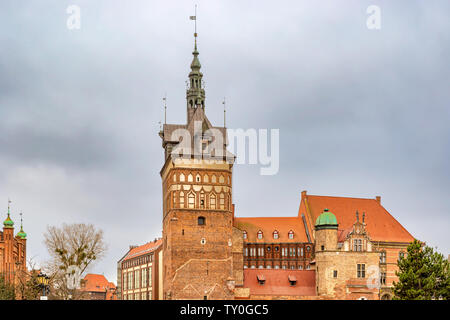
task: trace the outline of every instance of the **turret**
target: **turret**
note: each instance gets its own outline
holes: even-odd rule
[[[317,218],[315,225],[315,237],[316,247],[315,252],[317,253],[321,251],[330,251],[337,250],[337,235],[338,225],[337,220],[334,214],[328,211],[328,209],[324,209],[323,213]]]

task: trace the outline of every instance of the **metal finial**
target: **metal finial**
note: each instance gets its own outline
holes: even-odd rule
[[[226,126],[226,103],[225,96],[222,103],[224,107],[224,129]]]
[[[10,213],[10,203],[11,203],[13,202],[9,199],[11,198],[8,198],[8,216]]]
[[[194,36],[195,40],[195,50],[197,49],[196,45],[197,31],[197,24],[196,20],[197,22],[196,16],[197,18],[197,5],[195,5],[195,14],[194,16],[190,16],[190,20],[194,20],[195,22]]]
[[[165,94],[164,98],[163,96],[164,108],[164,124],[167,124],[166,117],[167,103],[166,104],[167,99],[167,95]]]

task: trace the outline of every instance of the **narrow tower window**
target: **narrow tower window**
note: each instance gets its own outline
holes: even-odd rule
[[[216,209],[216,196],[215,194],[211,194],[210,197],[210,209]]]

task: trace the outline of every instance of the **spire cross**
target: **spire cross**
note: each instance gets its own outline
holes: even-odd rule
[[[22,217],[23,213],[21,212],[20,211],[20,215],[21,219],[20,217],[21,223],[21,230],[23,225],[23,221]]]
[[[8,197],[8,216],[10,213],[10,203],[12,203],[12,202]]]

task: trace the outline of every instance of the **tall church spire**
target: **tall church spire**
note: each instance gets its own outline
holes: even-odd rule
[[[187,123],[189,123],[194,113],[197,108],[202,108],[204,111],[205,105],[205,92],[203,88],[202,79],[203,75],[200,71],[201,66],[200,62],[198,58],[199,53],[197,47],[197,28],[196,23],[197,17],[195,12],[195,16],[191,16],[190,19],[195,21],[194,44],[193,59],[191,65],[191,70],[189,74],[189,84],[186,92],[187,106]]]

